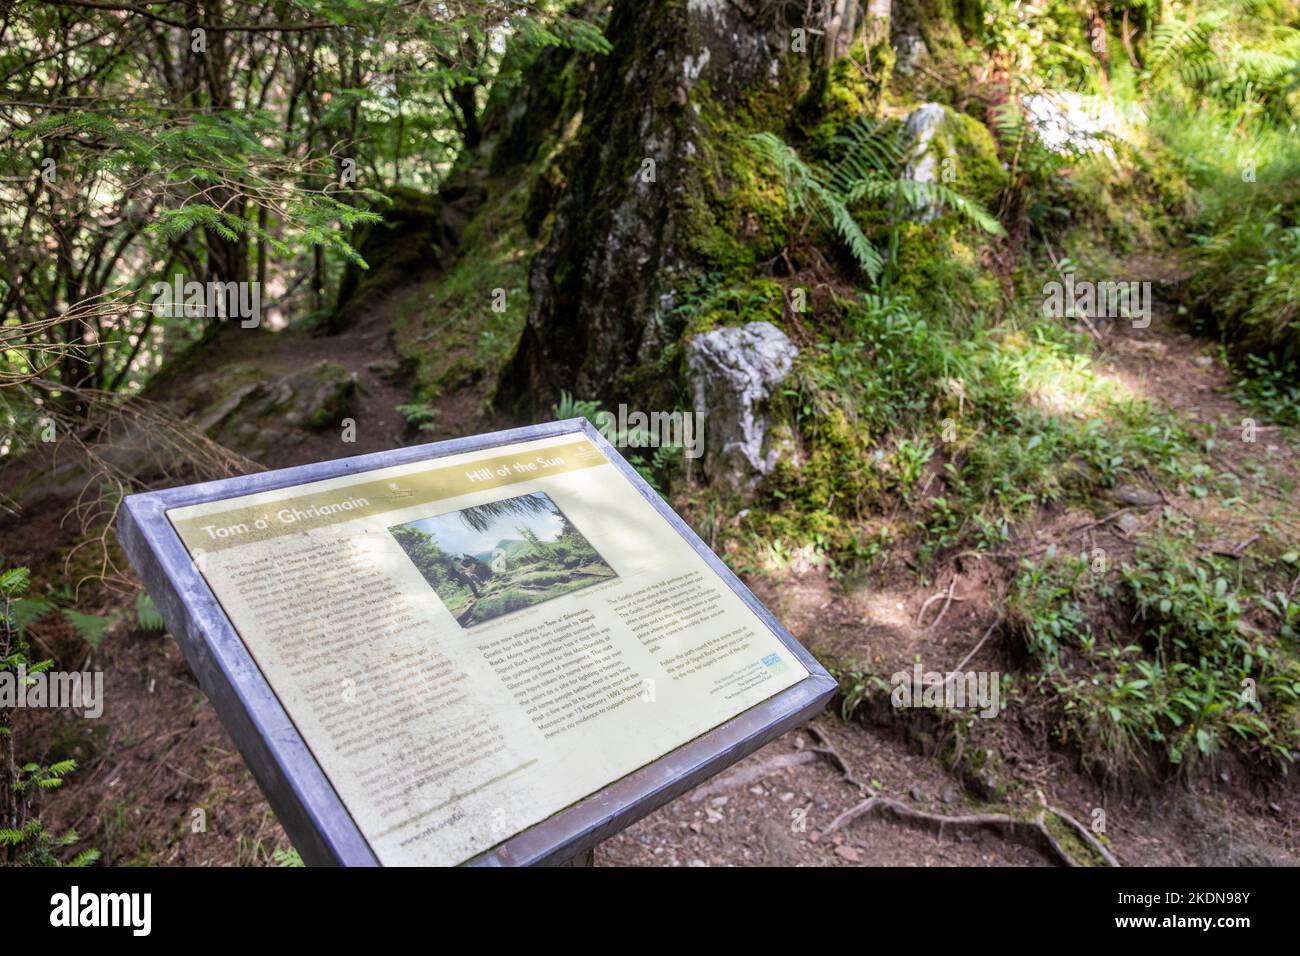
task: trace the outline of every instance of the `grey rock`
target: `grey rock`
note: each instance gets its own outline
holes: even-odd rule
[[[945,804],[952,804],[956,798],[955,787],[950,783],[946,783],[941,789],[939,796],[940,801]]]
[[[1137,530],[1141,522],[1134,514],[1127,512],[1122,514],[1116,519],[1116,523],[1122,532],[1126,535],[1131,535]]]
[[[926,103],[909,113],[904,124],[910,139],[909,157],[902,173],[903,178],[922,183],[935,183],[938,179],[938,160],[929,147],[935,134],[944,121],[946,114],[943,106],[936,103]],[[930,222],[939,216],[941,210],[938,204],[932,200],[908,211],[908,216],[921,222]]]
[[[791,370],[798,351],[785,334],[769,323],[757,322],[741,327],[720,328],[697,336],[688,345],[687,363],[696,411],[704,414],[704,467],[707,477],[739,491],[749,490],[775,467],[783,452],[780,444],[771,440],[766,409],[769,399]]]
[[[1158,494],[1134,485],[1118,485],[1111,491],[1111,497],[1116,501],[1127,506],[1140,507],[1151,507],[1162,503],[1162,498]]]
[[[1108,156],[1114,156],[1113,148],[1101,137],[1106,131],[1106,124],[1088,108],[1087,101],[1079,94],[1068,91],[1050,91],[1045,93],[1024,96],[1022,103],[1041,141],[1048,149],[1063,155],[1098,152]]]

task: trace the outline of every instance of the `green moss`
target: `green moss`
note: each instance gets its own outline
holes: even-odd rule
[[[945,119],[936,131],[929,147],[939,161],[941,178],[945,184],[988,208],[994,208],[1001,192],[1008,183],[1008,173],[1003,167],[993,135],[985,125],[970,115],[945,108]]]
[[[870,444],[864,430],[851,421],[841,407],[828,406],[800,421],[798,431],[803,447],[801,456],[785,456],[760,488],[768,497],[754,518],[767,536],[802,543],[812,543],[833,559],[857,553],[863,544],[857,513],[880,496],[881,482],[869,456]],[[772,428],[774,436],[785,431],[793,442],[795,427],[778,416]]]
[[[988,246],[988,238],[950,219],[929,224],[905,223],[900,227],[896,291],[913,299],[922,315],[945,318],[948,322],[965,320],[977,314],[993,317],[999,315],[1003,306],[1002,290],[996,278],[982,263],[981,255]]]
[[[951,62],[961,65],[967,65],[975,60],[979,53],[967,46],[967,38],[979,37],[983,28],[983,5],[981,0],[912,0],[918,17],[920,33],[932,57],[941,62]]]
[[[527,313],[528,264],[545,236],[528,237],[523,216],[532,183],[531,179],[491,180],[486,185],[487,197],[463,231],[457,253],[447,269],[410,288],[393,304],[395,343],[416,401],[426,401],[439,394],[495,375],[517,341]],[[504,309],[493,308],[503,301]]]
[[[763,127],[757,117],[769,111],[761,98],[757,108],[727,106],[714,102],[702,85],[696,90],[700,109],[691,142],[696,146],[697,176],[689,177],[683,201],[689,249],[702,260],[703,267],[727,273],[750,273],[778,255],[788,240],[788,204],[780,182],[760,160],[748,143],[748,135]]]
[[[820,97],[815,107],[807,107],[818,119],[806,131],[810,156],[823,161],[833,154],[833,142],[852,122],[874,111],[873,90],[861,68],[852,58],[842,58],[833,64],[823,79],[823,86],[812,95]]]
[[[710,283],[707,279],[686,293],[681,308],[688,316],[684,334],[686,338],[717,328],[743,325],[759,321],[765,321],[780,326],[784,305],[785,288],[774,279],[758,278],[723,284]]]

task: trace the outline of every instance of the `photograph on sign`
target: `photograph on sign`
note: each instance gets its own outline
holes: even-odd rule
[[[780,638],[587,436],[571,433],[172,509],[166,517],[378,860],[386,864],[457,864],[481,853],[806,679],[810,673]]]
[[[462,626],[471,626],[606,580],[617,575],[543,491],[486,503],[396,526],[389,529],[420,572]]]

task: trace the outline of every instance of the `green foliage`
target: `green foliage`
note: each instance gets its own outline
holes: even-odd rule
[[[436,428],[439,411],[428,402],[415,402],[396,405],[396,410],[403,418],[409,431],[413,430],[424,431]]]
[[[305,865],[298,851],[293,848],[286,849],[280,848],[276,848],[273,854],[273,859],[276,866],[284,868],[303,868]]]
[[[662,490],[662,482],[678,468],[683,458],[683,447],[679,445],[656,445],[657,438],[647,431],[635,429],[611,430],[610,425],[617,419],[613,414],[605,411],[600,401],[578,399],[562,389],[559,402],[551,408],[557,420],[579,417],[587,418],[618,449],[649,485],[657,490]],[[630,448],[654,448],[648,461],[645,456],[628,450]]]
[[[557,420],[566,420],[579,417],[585,418],[594,425],[598,425],[597,416],[601,410],[601,402],[594,400],[584,400],[578,399],[565,390],[561,390],[559,402],[553,407],[553,412]]]
[[[1160,535],[1113,571],[1094,555],[1067,557],[1050,550],[1040,561],[1025,560],[1007,604],[1015,632],[1023,637],[1026,652],[1039,669],[1039,687],[1060,703],[1053,708],[1059,736],[1073,743],[1091,769],[1108,776],[1134,771],[1156,774],[1163,768],[1181,768],[1230,747],[1263,754],[1285,768],[1299,739],[1293,720],[1300,693],[1300,664],[1285,643],[1248,623],[1247,609],[1254,600],[1277,616],[1283,628],[1296,617],[1292,607],[1263,595],[1252,597],[1240,576],[1199,555],[1190,539]],[[1103,625],[1097,609],[1113,594],[1131,604],[1134,630],[1126,634],[1121,624]]]
[[[84,641],[89,644],[92,650],[97,650],[106,636],[108,631],[115,622],[115,617],[90,614],[81,612],[71,608],[64,608],[61,613],[64,618]]]
[[[61,853],[81,840],[74,829],[60,835],[49,832],[34,810],[34,799],[40,793],[58,790],[77,766],[75,759],[64,759],[45,764],[34,761],[19,762],[11,709],[0,710],[0,862],[10,865],[31,866],[65,866]],[[30,583],[30,574],[27,568],[14,568],[0,572],[0,670],[17,675],[21,669],[30,677],[48,669],[53,662],[32,660],[25,635],[27,626],[36,619],[30,606],[22,619],[15,612]],[[78,867],[90,865],[99,859],[99,851],[89,847],[75,854],[65,865]]]
[[[1279,364],[1258,356],[1246,355],[1244,369],[1238,368],[1239,379],[1233,395],[1238,401],[1262,413],[1274,421],[1293,426],[1300,425],[1300,369],[1295,362]]]
[[[136,621],[140,630],[148,632],[163,632],[167,626],[149,594],[142,590],[135,601]]]
[[[859,117],[831,141],[838,158],[826,172],[803,161],[791,146],[770,132],[752,134],[748,140],[757,153],[779,170],[791,216],[813,215],[839,238],[858,266],[874,283],[885,271],[885,261],[855,220],[852,209],[862,203],[890,211],[889,265],[896,268],[899,228],[907,209],[928,208],[949,211],[988,233],[1000,236],[1004,231],[999,222],[976,201],[942,182],[914,180],[901,175],[907,156],[900,124],[886,124]]]
[[[1191,318],[1227,343],[1237,370],[1249,379],[1263,377],[1260,387],[1267,390],[1270,373],[1300,359],[1300,151],[1295,150],[1297,90],[1300,86],[1300,31],[1291,5],[1252,1],[1247,3],[1213,2],[1181,5],[1156,27],[1144,77],[1152,128],[1194,190],[1195,204],[1185,229],[1193,235],[1192,274],[1184,285]],[[1258,389],[1243,383],[1244,395]]]
[[[924,182],[902,177],[899,172],[908,155],[902,144],[903,129],[895,124],[880,124],[861,116],[834,142],[843,149],[841,156],[830,174],[831,183],[847,205],[851,206],[864,199],[887,205],[896,211],[933,207],[951,212],[989,234],[1002,236],[1005,231],[999,222],[975,200],[938,181]]]
[[[751,134],[749,140],[756,152],[764,159],[774,165],[780,174],[791,215],[812,214],[840,238],[861,270],[874,281],[880,274],[883,264],[882,258],[863,233],[847,208],[845,196],[837,192],[825,175],[803,161],[794,150],[772,132]]]

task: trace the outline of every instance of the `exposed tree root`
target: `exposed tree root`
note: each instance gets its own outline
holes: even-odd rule
[[[827,833],[833,832],[868,814],[878,814],[899,823],[943,837],[951,832],[991,832],[1010,842],[1034,849],[1068,867],[1081,866],[1060,844],[1045,825],[1045,814],[1050,811],[1069,825],[1112,866],[1119,866],[1118,861],[1074,818],[1054,808],[1046,808],[1032,821],[1001,815],[985,814],[946,816],[915,809],[899,801],[872,795],[838,816],[827,829]]]
[[[1083,840],[1100,856],[1105,860],[1108,865],[1117,868],[1121,866],[1118,860],[1093,834],[1090,830],[1074,817],[1062,809],[1049,805],[1047,809],[1075,830],[1076,834]]]

